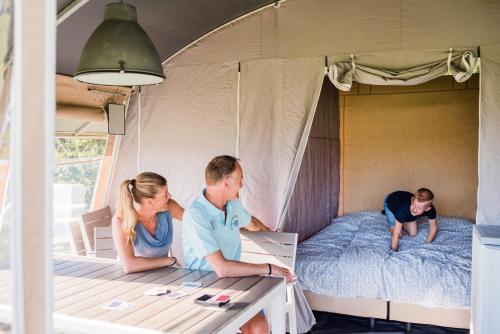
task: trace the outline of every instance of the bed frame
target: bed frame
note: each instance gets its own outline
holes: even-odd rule
[[[308,291],[303,292],[310,306],[314,310],[364,317],[393,320],[411,323],[415,323],[435,325],[448,327],[469,329],[470,325],[470,311],[461,309],[428,308],[420,305],[390,302],[374,299],[354,299],[334,298],[318,294]]]

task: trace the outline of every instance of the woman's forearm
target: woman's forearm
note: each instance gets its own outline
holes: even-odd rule
[[[166,256],[157,258],[153,258],[141,257],[134,256],[134,257],[123,260],[121,260],[122,267],[125,273],[129,273],[138,272],[155,269],[167,266],[173,265],[175,262],[175,258]]]

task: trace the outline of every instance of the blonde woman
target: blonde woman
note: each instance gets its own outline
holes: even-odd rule
[[[113,237],[116,249],[124,271],[130,273],[174,265],[176,261],[176,257],[169,257],[168,253],[172,240],[173,231],[172,226],[172,217],[182,221],[184,209],[173,199],[168,191],[167,180],[162,176],[148,171],[137,175],[135,179],[123,181],[120,187],[118,200],[117,211],[112,220]]]

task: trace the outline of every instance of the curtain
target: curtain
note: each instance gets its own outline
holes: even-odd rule
[[[457,82],[463,82],[470,78],[479,65],[479,60],[472,51],[468,51],[456,53],[450,51],[446,58],[427,64],[400,70],[395,70],[376,67],[355,62],[357,61],[353,54],[350,61],[344,62],[340,62],[330,65],[328,69],[328,76],[332,82],[339,90],[346,91],[350,91],[353,81],[365,84],[374,85],[401,85],[408,86],[421,84],[447,74],[452,75]]]
[[[324,73],[323,58],[304,58],[302,59],[271,59],[246,62],[241,65],[240,132],[239,154],[244,173],[244,186],[240,196],[248,211],[273,229],[280,229],[291,197],[306,145],[320,91]]]
[[[477,224],[500,224],[500,45],[482,48],[480,94],[479,145],[479,176]]]

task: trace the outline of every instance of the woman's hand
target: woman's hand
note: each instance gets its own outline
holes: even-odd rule
[[[175,265],[177,263],[177,259],[178,258],[174,257],[165,256],[164,258],[166,262],[165,266],[169,266],[168,267]]]

